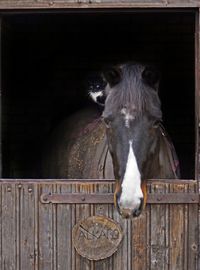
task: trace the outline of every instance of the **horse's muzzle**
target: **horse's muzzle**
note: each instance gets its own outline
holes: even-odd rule
[[[114,204],[118,212],[122,217],[127,219],[130,218],[134,218],[139,217],[146,205],[147,195],[146,181],[143,181],[141,187],[143,195],[143,198],[140,198],[140,202],[138,202],[137,206],[136,204],[134,209],[121,204],[120,201],[121,192],[121,188],[120,181],[116,181],[116,186],[114,196]]]
[[[141,199],[141,200],[140,204],[138,208],[132,209],[120,207],[120,203],[116,204],[118,205],[117,209],[119,213],[122,217],[127,219],[130,218],[134,218],[139,217],[142,212],[142,211],[144,207],[144,199]]]

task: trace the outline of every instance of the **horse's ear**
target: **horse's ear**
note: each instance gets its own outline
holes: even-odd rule
[[[109,68],[105,70],[104,71],[103,73],[104,77],[110,86],[111,88],[118,84],[121,80],[121,69],[118,67],[111,67],[113,68]]]
[[[152,87],[156,89],[154,90],[158,90],[158,87],[160,79],[160,72],[153,66],[150,66],[146,67],[142,73],[142,78],[144,81],[146,83]]]

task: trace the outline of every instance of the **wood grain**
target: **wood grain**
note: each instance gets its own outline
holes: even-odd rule
[[[163,270],[168,269],[168,229],[169,231],[168,222],[168,207],[165,205],[161,205],[157,204],[159,205],[152,205],[151,208],[150,216],[151,220],[151,232],[150,230],[151,238],[151,268],[152,270],[156,270],[163,269]],[[154,194],[160,193],[158,194],[164,194],[168,192],[168,185],[152,185],[151,189],[151,193]],[[157,224],[154,227],[153,224]]]
[[[36,1],[32,0],[23,0],[19,1],[13,0],[1,0],[0,5],[0,9],[39,9],[37,8],[44,9],[53,8],[57,9],[64,8],[90,8],[88,7],[94,8],[98,8],[106,7],[104,8],[115,7],[127,7],[134,8],[132,7],[139,8],[162,8],[179,7],[183,8],[194,7],[200,7],[200,3],[199,0],[140,0],[142,1],[136,0],[126,0],[122,1],[110,0],[91,0],[93,1],[85,0],[40,0]]]
[[[76,205],[76,223],[83,219],[88,218],[86,217],[90,216],[90,205],[84,204],[86,205]],[[89,270],[91,269],[91,261],[87,260],[89,259],[84,258],[81,256],[76,252],[76,269]],[[75,191],[78,192],[83,193],[87,193],[91,192],[92,185],[88,185],[80,184],[81,185],[76,185]]]
[[[24,185],[22,188],[21,183],[20,185],[16,185],[16,189],[18,189],[19,199],[19,208],[20,214],[19,229],[19,233],[18,237],[20,237],[19,241],[20,245],[19,244],[20,256],[20,268],[18,269],[27,269],[32,270],[34,269],[35,257],[35,244],[34,246],[35,238],[35,213],[34,215],[35,210],[34,199],[35,201],[34,194],[35,190],[33,185]]]
[[[76,192],[85,193],[106,194],[112,193],[114,189],[114,185],[112,181],[104,182],[91,181],[85,183],[78,181],[55,181],[42,183],[41,181],[14,181],[4,180],[0,185],[0,199],[1,203],[0,212],[0,269],[5,270],[33,269],[36,270],[62,270],[66,269],[75,270],[85,269],[90,270],[107,270],[136,269],[141,270],[146,269],[189,270],[199,270],[198,260],[199,248],[199,229],[198,204],[158,204],[148,205],[140,217],[131,221],[123,220],[119,215],[112,205],[101,204],[91,205],[56,204],[56,205],[40,203],[39,199],[42,192],[53,193],[69,193]],[[119,223],[124,233],[124,237],[118,249],[111,257],[101,261],[93,262],[77,254],[72,244],[72,228],[79,221],[93,215],[106,216],[112,218]],[[199,192],[197,182],[176,180],[175,184],[171,181],[156,181],[148,181],[148,193],[155,194],[166,194],[173,191],[178,196],[179,193],[191,194]]]
[[[145,210],[140,217],[132,221],[131,235],[132,239],[131,249],[132,253],[131,257],[132,263],[132,268],[140,270],[147,269],[147,255],[148,251],[147,238],[147,226],[148,222],[147,217],[147,213]]]
[[[187,269],[186,266],[187,254],[185,254],[185,241],[187,241],[186,234],[187,236],[187,232],[185,229],[185,211],[187,211],[183,205],[170,205],[170,234],[169,232],[170,238],[170,266],[172,270],[182,270]],[[171,185],[170,190],[176,192],[184,192],[185,188],[185,186],[180,184],[181,185]]]
[[[95,262],[94,266],[96,270],[108,270],[112,269],[112,259],[111,257],[106,260],[100,261]],[[100,204],[96,206],[94,206],[94,211],[95,215],[104,216],[108,216],[109,218],[109,205],[106,205]],[[94,186],[94,191],[95,189],[96,193],[109,193],[110,191],[110,185],[100,184],[98,184]]]
[[[38,231],[39,237],[39,269],[48,270],[53,270],[53,263],[52,265],[53,259],[53,206],[51,205],[45,205],[40,204],[39,209],[39,233]],[[48,193],[53,192],[53,184],[46,184],[44,185],[40,185],[40,193],[46,192]]]
[[[198,213],[198,205],[196,204],[194,205],[188,205],[188,222],[186,221],[187,222],[188,230],[188,243],[186,253],[187,251],[187,259],[188,257],[187,268],[190,269],[199,269],[200,264],[199,263],[198,261],[199,257],[198,255],[200,251],[199,249],[199,245],[200,241],[198,230],[199,232],[198,219],[198,215],[195,214]],[[192,193],[194,193],[198,191],[198,186],[196,185],[190,184],[189,183],[187,192]]]
[[[71,205],[63,204],[59,204],[57,207],[57,214],[56,218],[57,226],[57,235],[56,233],[57,241],[57,264],[58,270],[61,270],[70,269],[72,265],[72,243],[71,234],[72,228],[75,224],[74,225],[74,221],[72,218],[72,207]],[[63,185],[57,185],[57,192],[60,193],[71,193],[72,189],[71,184],[65,184]]]
[[[15,201],[16,203],[15,185],[6,184],[2,186],[2,212],[1,219],[2,227],[1,236],[2,240],[1,245],[2,254],[1,252],[2,258],[2,270],[13,270],[17,269],[18,262],[18,258],[16,256],[17,249],[16,244],[16,237],[17,239],[16,232],[16,206]]]

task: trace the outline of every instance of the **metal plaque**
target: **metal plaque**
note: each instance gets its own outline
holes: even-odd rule
[[[119,224],[113,220],[107,217],[103,216],[91,216],[84,220],[82,220],[75,225],[72,232],[73,243],[76,250],[80,255],[91,260],[100,260],[109,257],[117,250],[120,243],[123,237],[123,233],[121,228]]]

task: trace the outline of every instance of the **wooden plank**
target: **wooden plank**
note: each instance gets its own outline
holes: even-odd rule
[[[0,16],[0,71],[1,69],[0,76],[0,177],[2,177],[2,34],[3,28],[2,23],[2,19]]]
[[[132,251],[132,257],[131,255],[132,263],[132,269],[139,269],[137,270],[150,269],[147,267],[148,247],[147,227],[149,223],[148,217],[148,213],[147,215],[148,209],[144,210],[140,217],[137,218],[132,221]]]
[[[126,264],[123,265],[124,261],[123,256],[123,251],[124,243],[126,240],[125,226],[121,221],[121,219],[115,208],[113,208],[113,211],[112,218],[120,224],[123,232],[124,234],[121,245],[119,246],[117,251],[113,254],[113,269],[119,270],[120,269],[126,268]],[[115,189],[113,185],[111,192],[114,192]]]
[[[39,204],[39,229],[38,233],[39,243],[38,241],[39,247],[39,269],[46,270],[53,270],[53,229],[54,231],[53,224],[53,207],[52,205],[44,204]],[[39,189],[40,187],[40,194],[44,192],[53,192],[53,188],[52,184],[40,184]]]
[[[53,269],[57,269],[57,247],[58,249],[57,244],[57,206],[53,205],[52,212],[52,240],[53,244],[52,259],[52,265]],[[57,185],[53,185],[52,190],[53,188],[53,192],[57,192]]]
[[[60,270],[73,269],[72,266],[72,249],[73,251],[72,239],[71,235],[72,229],[75,224],[75,222],[72,218],[72,206],[68,204],[61,204],[57,206],[57,267],[56,269]],[[57,185],[57,192],[60,193],[70,193],[72,190],[72,185],[66,183],[62,185]]]
[[[18,188],[17,185],[11,185],[15,187],[15,204],[16,208],[15,212],[16,212],[15,218],[16,228],[15,227],[16,235],[16,270],[20,270],[21,268],[21,226],[20,222],[21,218],[20,207],[21,193],[21,189]]]
[[[90,217],[90,205],[84,204],[86,205],[76,205],[75,214],[76,212],[76,223],[81,220],[87,218],[89,215]],[[87,260],[89,259],[84,258],[81,256],[76,252],[75,255],[75,263],[76,263],[75,267],[76,270],[80,269],[85,270],[90,270],[91,268],[91,261]],[[86,193],[91,193],[91,185],[87,185],[81,184],[79,185],[75,185],[75,192]]]
[[[170,238],[170,255],[169,253],[170,261],[170,270],[187,270],[186,266],[187,254],[185,254],[185,244],[187,232],[185,232],[185,210],[186,212],[185,206],[181,205],[170,205],[170,230],[169,234]],[[185,185],[171,185],[170,190],[176,192],[184,192],[185,188]]]
[[[116,209],[115,208],[113,215],[114,220],[121,224],[122,229],[124,233],[124,237],[123,238],[122,243],[118,249],[116,253],[114,253],[113,258],[113,269],[118,270],[124,269],[129,270],[131,270],[131,262],[132,264],[131,257],[131,229],[130,231],[131,225],[131,221],[122,219],[121,217],[118,213]]]
[[[199,137],[200,133],[200,9],[196,12],[195,25],[195,121],[196,119],[195,124],[196,125],[195,130],[195,135],[196,140],[195,149],[195,178],[198,179],[198,184],[199,192],[200,194],[200,141]],[[199,210],[199,215],[198,222],[198,224],[199,222],[197,239],[198,239],[200,243],[200,212]],[[198,256],[197,263],[197,269],[200,269],[200,256]],[[192,210],[190,206],[189,208],[189,213],[191,213],[196,210],[194,209]],[[198,251],[200,254],[200,247],[198,244]],[[191,226],[191,223],[189,223],[189,226]],[[193,256],[190,258],[193,258],[194,254]],[[189,264],[191,263],[189,260]]]
[[[39,185],[38,183],[34,183],[34,266],[35,266],[34,270],[39,270],[39,237],[38,239],[39,231],[39,197]]]
[[[199,156],[200,152],[200,143],[199,139],[200,119],[200,46],[200,33],[199,35],[200,27],[200,23],[199,12],[196,12],[195,21],[195,137],[196,141],[195,142],[195,179],[200,179],[200,174],[199,176],[200,170],[200,160]]]
[[[71,262],[72,266],[71,267],[72,270],[76,270],[76,251],[74,246],[72,246],[72,257]],[[76,205],[72,205],[72,214],[71,212],[72,220],[73,224],[76,224]],[[74,192],[76,192],[76,186],[74,185],[73,184],[71,190],[72,194]]]
[[[94,206],[94,215],[112,217],[112,211],[111,206],[102,204],[100,204]],[[94,265],[94,269],[97,270],[109,270],[113,269],[112,266],[112,257],[111,257],[104,260],[95,262]],[[94,191],[96,194],[101,193],[111,193],[112,191],[112,185],[110,184],[107,185],[99,183],[100,184],[95,185],[94,190]]]
[[[200,269],[198,266],[198,260],[199,256],[198,255],[200,250],[198,249],[200,248],[199,245],[200,241],[198,229],[198,205],[188,205],[188,215],[187,219],[188,231],[188,235],[187,252],[187,256],[188,260],[187,265],[187,269]],[[198,187],[197,185],[189,184],[188,187],[188,192],[191,193],[197,192]]]
[[[153,270],[157,270],[161,269],[166,270],[168,269],[168,230],[169,232],[168,223],[168,207],[165,205],[152,205],[150,210],[151,226],[150,232],[151,236],[151,245],[150,243],[151,249],[151,269]],[[154,194],[160,193],[160,194],[169,192],[168,191],[168,186],[166,185],[152,185],[151,188],[151,193]]]
[[[113,179],[12,179],[1,178],[0,180],[0,184],[5,183],[17,183],[15,184],[22,183],[28,183],[32,184],[36,183],[49,184],[55,183],[53,184],[64,184],[65,182],[73,184],[85,184],[85,185],[89,184],[93,184],[101,182],[103,184],[107,184],[112,183],[110,184],[115,184],[115,180]],[[147,179],[147,184],[172,184],[184,184],[197,183],[197,180],[191,179]]]
[[[34,185],[27,185],[29,184],[23,185],[20,184],[15,186],[19,190],[20,194],[20,226],[19,230],[20,242],[19,249],[20,247],[20,269],[25,269],[34,270],[35,268],[35,213],[35,190]]]
[[[17,265],[17,259],[16,254],[17,256],[16,235],[16,202],[15,189],[15,185],[5,184],[3,185],[2,186],[2,214],[0,218],[1,218],[2,228],[1,235],[2,233],[2,240],[1,244],[2,252],[2,270],[16,270],[18,266]]]
[[[0,185],[0,269],[3,269],[3,264],[2,249],[3,249],[2,244],[2,185]]]
[[[96,183],[91,182],[86,185],[82,183],[73,183],[63,182],[55,185],[55,182],[43,184],[41,183],[23,183],[21,190],[16,182],[4,183],[0,186],[2,189],[2,205],[1,209],[2,213],[0,223],[2,242],[0,255],[2,254],[0,269],[4,270],[11,265],[11,269],[40,269],[49,270],[56,269],[60,270],[65,269],[77,270],[81,269],[95,270],[148,269],[155,269],[198,270],[197,260],[198,256],[198,205],[154,205],[144,211],[140,217],[131,221],[123,220],[113,208],[113,205],[64,205],[39,204],[39,209],[36,201],[42,192],[56,192],[61,193],[65,192],[104,193],[112,193],[114,186],[112,182]],[[77,254],[72,246],[71,235],[71,230],[76,221],[86,218],[91,215],[105,215],[113,218],[121,224],[124,232],[124,238],[122,244],[114,255],[110,258],[103,261],[93,262],[83,258]],[[197,182],[193,181],[185,183],[179,182],[179,184],[157,182],[155,181],[148,184],[151,188],[149,192],[156,193],[179,192],[191,194],[197,192]],[[38,244],[40,258],[38,259],[37,253]],[[40,188],[39,195],[36,187],[37,184]],[[40,218],[37,220],[38,214]]]
[[[87,0],[40,0],[36,1],[32,0],[23,0],[19,1],[15,0],[1,0],[0,5],[0,9],[36,9],[41,8],[39,9],[66,8],[106,8],[111,7],[115,8],[118,7],[123,8],[121,7],[134,8],[158,8],[179,7],[184,8],[200,7],[199,0],[141,0],[143,1],[135,0],[116,1],[114,0],[100,0],[102,1],[94,0],[91,1]]]

